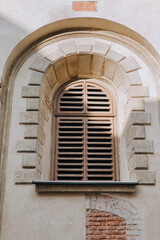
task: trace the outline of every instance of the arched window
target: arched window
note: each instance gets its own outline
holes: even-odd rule
[[[116,114],[115,103],[110,93],[95,81],[91,80],[80,80],[72,83],[61,89],[54,102],[54,141],[53,146],[54,150],[53,159],[53,180],[66,180],[77,181],[75,180],[86,181],[92,180],[99,181],[109,181],[116,180],[116,169],[115,142],[115,120]]]

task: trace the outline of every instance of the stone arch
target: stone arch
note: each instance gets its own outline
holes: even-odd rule
[[[28,69],[31,73],[28,85],[22,88],[22,98],[27,98],[27,105],[26,112],[22,112],[20,115],[20,124],[25,125],[25,140],[19,141],[17,144],[17,152],[23,152],[23,167],[26,168],[37,167],[37,171],[34,172],[30,170],[29,176],[28,178],[24,171],[16,171],[16,182],[29,182],[33,179],[37,178],[40,174],[41,170],[40,164],[42,156],[42,148],[45,142],[44,121],[48,121],[48,115],[51,111],[51,101],[54,94],[58,87],[69,81],[82,78],[97,78],[106,83],[110,83],[111,87],[114,84],[114,88],[122,92],[126,99],[124,110],[125,120],[125,124],[124,133],[126,145],[127,158],[129,163],[130,175],[136,169],[136,165],[139,164],[139,173],[150,174],[152,177],[152,183],[154,183],[154,173],[142,170],[143,168],[148,169],[148,154],[153,153],[153,146],[151,140],[146,139],[145,134],[145,126],[151,124],[150,113],[146,112],[145,111],[144,99],[149,97],[149,91],[148,87],[143,85],[138,72],[141,67],[135,59],[131,56],[125,56],[114,50],[113,50],[111,45],[102,43],[97,41],[93,43],[88,42],[83,39],[82,43],[76,40],[66,40],[54,46],[54,50],[52,50],[53,45],[50,45],[46,51],[42,50],[43,57],[41,56],[37,58],[30,64]],[[136,171],[137,180],[140,180],[139,176]],[[140,181],[144,183],[145,179]]]
[[[143,239],[143,217],[141,213],[132,205],[130,203],[120,199],[107,195],[88,195],[86,199],[87,224],[89,225],[88,219],[93,215],[95,215],[91,212],[96,210],[96,215],[98,212],[99,215],[99,216],[103,216],[103,221],[105,216],[104,214],[99,214],[99,213],[108,213],[113,215],[109,215],[109,218],[106,217],[106,222],[111,220],[114,221],[114,217],[118,216],[120,220],[125,222],[125,228],[123,228],[123,233],[119,233],[125,236],[120,236],[124,239]],[[94,219],[92,219],[92,225],[94,221]],[[107,234],[107,227],[106,229],[104,228]],[[119,219],[117,219],[116,217],[116,223]],[[109,226],[112,225],[113,224],[109,224]],[[110,231],[109,234],[111,234]],[[109,222],[112,223],[114,222]]]
[[[53,95],[59,85],[76,77],[91,77],[100,79],[116,88],[120,91],[124,92],[127,99],[125,110],[128,116],[126,120],[128,124],[125,128],[126,145],[130,171],[137,180],[145,184],[155,184],[155,175],[153,171],[148,171],[148,154],[153,153],[152,141],[145,139],[145,126],[151,125],[150,113],[145,112],[144,98],[149,97],[148,90],[142,83],[138,73],[141,66],[133,57],[126,56],[112,48],[108,42],[115,42],[127,47],[136,54],[142,52],[141,56],[143,60],[146,56],[146,63],[153,68],[157,67],[157,76],[159,72],[157,65],[159,61],[159,56],[150,44],[144,39],[136,33],[119,24],[107,20],[97,19],[87,19],[83,18],[74,20],[70,19],[51,24],[37,31],[20,43],[13,51],[6,63],[3,74],[2,91],[2,111],[8,121],[1,124],[1,132],[3,128],[2,157],[2,167],[7,155],[7,142],[9,130],[11,102],[13,92],[12,88],[17,75],[23,68],[27,61],[31,61],[27,71],[27,85],[22,88],[22,99],[26,98],[27,103],[26,112],[20,113],[20,124],[24,125],[24,131],[29,134],[28,129],[34,128],[34,136],[24,136],[24,140],[17,142],[17,152],[23,152],[24,156],[22,166],[24,168],[16,172],[16,183],[32,182],[30,180],[40,177],[41,167],[42,147],[45,140],[45,135],[43,130],[44,120],[47,121],[48,117],[47,111],[50,112],[50,102]],[[77,36],[82,39],[84,36],[93,37],[96,43],[92,44],[83,42],[76,42],[76,48],[72,42]],[[99,40],[107,38],[107,43],[103,45]],[[28,152],[33,153],[32,158],[27,157]],[[54,46],[55,44],[55,48],[52,53],[49,48]],[[136,91],[139,85],[142,91]],[[83,65],[83,58],[88,64]],[[61,78],[61,70],[63,73],[63,78]],[[88,28],[86,29],[86,23],[88,23]],[[77,62],[80,67],[77,68]],[[36,170],[31,169],[29,168],[35,168]],[[47,47],[49,52],[47,54]],[[72,38],[72,41],[68,40]],[[143,47],[146,47],[145,51]]]

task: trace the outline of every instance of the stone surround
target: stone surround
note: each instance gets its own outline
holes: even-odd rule
[[[124,122],[125,126],[124,135],[126,143],[126,149],[129,169],[132,179],[137,181],[141,184],[155,184],[155,172],[148,170],[148,154],[153,154],[153,141],[150,139],[146,139],[145,128],[151,125],[151,114],[145,111],[145,98],[149,98],[149,87],[143,85],[138,72],[141,67],[131,55],[126,57],[117,51],[113,50],[111,45],[102,43],[97,41],[93,44],[89,42],[81,42],[74,40],[65,40],[62,45],[60,42],[52,52],[50,48],[43,52],[44,58],[40,55],[33,62],[28,69],[31,73],[28,81],[28,85],[22,88],[22,98],[27,99],[26,111],[20,113],[19,124],[23,125],[25,129],[25,135],[23,140],[17,142],[17,152],[23,154],[22,170],[16,171],[16,183],[31,183],[31,181],[40,179],[42,168],[41,160],[43,155],[43,146],[45,142],[45,135],[44,126],[51,114],[51,110],[52,92],[59,86],[70,80],[85,78],[100,78],[104,81],[108,80],[112,82],[116,88],[122,90],[126,99],[126,103],[124,107]]]

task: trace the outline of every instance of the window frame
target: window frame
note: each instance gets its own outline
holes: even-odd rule
[[[55,157],[57,145],[56,130],[55,132],[57,121],[57,117],[63,116],[65,114],[58,113],[57,109],[59,105],[59,100],[61,95],[63,94],[64,90],[68,88],[75,83],[75,84],[82,81],[87,81],[87,82],[98,86],[99,87],[108,94],[112,104],[112,113],[106,114],[101,113],[98,117],[112,117],[113,122],[114,142],[114,179],[110,181],[113,181],[111,182],[118,181],[119,181],[119,167],[118,146],[117,119],[117,103],[114,96],[112,91],[111,88],[102,82],[98,80],[92,79],[78,79],[76,80],[67,82],[67,83],[61,85],[57,91],[56,92],[53,99],[53,115],[52,113],[53,118],[52,133],[53,131],[52,140],[52,150],[51,169],[51,180],[54,181],[59,181],[61,182],[63,180],[56,180],[55,178],[55,174],[56,164]],[[97,118],[97,114],[88,114],[88,117],[91,117],[96,116]],[[74,114],[76,117],[81,116],[81,114]],[[73,116],[73,112],[67,116],[69,117],[69,115]],[[104,182],[109,182],[108,180],[104,180]],[[84,180],[80,180],[81,183]],[[89,180],[86,181],[89,182]],[[99,182],[101,181],[96,181]]]

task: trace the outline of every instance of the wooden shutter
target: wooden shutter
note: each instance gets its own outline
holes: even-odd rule
[[[93,117],[91,118],[87,118],[87,127],[86,125],[87,131],[87,180],[113,180],[114,176],[113,170],[114,168],[113,163],[114,165],[114,157],[113,140],[114,142],[113,135],[113,123],[112,118],[101,118]]]
[[[56,148],[57,152],[56,167],[57,165],[56,178],[59,180],[83,180],[83,161],[84,161],[83,157],[84,153],[83,154],[84,148],[84,119],[80,117],[74,118],[58,117],[57,120],[57,127],[58,125],[57,134],[57,144]]]
[[[108,181],[111,180],[115,180],[114,151],[114,113],[113,102],[109,93],[100,86],[86,80],[82,80],[70,85],[62,91],[58,98],[56,112],[56,138],[55,161],[55,180],[95,180],[97,181],[102,180]]]

